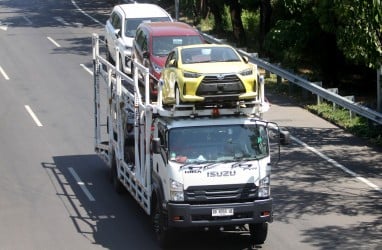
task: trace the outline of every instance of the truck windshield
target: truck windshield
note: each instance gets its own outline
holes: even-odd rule
[[[234,125],[208,126],[201,126],[182,128],[174,128],[169,131],[169,157],[171,161],[175,161],[183,163],[200,163],[238,161],[246,161],[260,159],[269,156],[268,138],[266,126],[252,124],[250,125]]]

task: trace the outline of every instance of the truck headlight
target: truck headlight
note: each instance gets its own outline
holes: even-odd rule
[[[175,201],[184,201],[184,195],[183,188],[183,184],[174,180],[170,179],[170,200]]]
[[[266,176],[262,179],[261,179],[259,183],[258,196],[259,197],[263,198],[271,196],[270,195],[270,177],[268,176]]]
[[[270,179],[271,169],[271,165],[272,164],[268,163],[265,170],[266,170],[266,174],[264,178],[260,179],[259,184],[258,196],[259,198],[263,198],[270,197]]]

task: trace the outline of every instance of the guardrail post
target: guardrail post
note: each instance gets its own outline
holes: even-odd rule
[[[288,82],[288,90],[289,96],[293,95],[293,94],[294,90],[293,92],[295,86],[296,86],[293,82],[289,81]],[[288,72],[293,74],[294,72],[294,70],[292,69],[286,69]]]
[[[265,69],[265,76],[263,77],[267,78],[270,78],[270,74],[271,72]],[[269,58],[263,58],[263,60],[268,61],[269,61]]]
[[[353,102],[355,101],[355,97],[353,96],[345,96],[343,97]],[[350,119],[354,118],[353,117],[353,113],[350,109],[349,112]]]
[[[279,86],[282,82],[282,77],[279,75],[277,75],[277,83]],[[281,63],[276,63],[277,68],[278,67],[281,67]]]
[[[329,88],[326,90],[335,94],[338,94],[338,88]],[[336,103],[333,102],[333,109],[336,109]]]
[[[380,69],[377,70],[377,110],[378,112],[382,112],[382,66],[381,64]]]
[[[316,93],[317,97],[317,105],[320,105],[322,103],[323,99],[322,97],[317,94]],[[313,82],[313,84],[318,85],[320,87],[322,87],[322,82],[321,81],[319,82]]]

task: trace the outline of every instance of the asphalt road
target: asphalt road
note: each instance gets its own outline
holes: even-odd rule
[[[108,179],[108,169],[94,153],[93,112],[93,92],[91,71],[91,33],[103,34],[103,25],[112,6],[105,0],[0,0],[0,7],[0,174],[0,249],[158,249],[147,215],[128,195],[116,195]],[[345,133],[339,128],[307,112],[289,100],[267,94],[273,105],[264,118],[278,123],[292,133],[292,143],[281,150],[281,161],[273,169],[274,222],[270,226],[266,243],[254,248],[263,250],[328,249],[382,249],[382,149],[369,146],[365,141]],[[227,233],[183,233],[176,244],[178,249],[248,249],[248,234],[231,232]]]

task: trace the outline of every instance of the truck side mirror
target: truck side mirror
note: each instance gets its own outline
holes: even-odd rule
[[[289,131],[280,131],[280,143],[283,145],[288,145],[290,142],[290,135]]]
[[[160,152],[161,145],[160,138],[153,138],[152,143],[152,149],[154,154],[159,154]]]
[[[116,29],[115,32],[114,32],[117,38],[121,37],[121,29]]]

